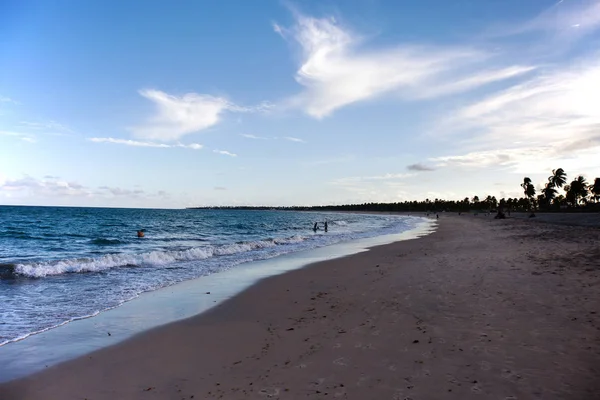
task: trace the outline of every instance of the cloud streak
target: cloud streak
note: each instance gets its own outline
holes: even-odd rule
[[[11,103],[16,105],[20,104],[19,102],[11,98],[4,96],[0,95],[0,103]]]
[[[293,137],[284,137],[284,139],[290,141],[300,143],[305,143],[307,142],[302,139]]]
[[[235,154],[225,150],[220,150],[217,149],[213,150],[213,154],[214,153],[231,157],[237,157],[237,154]]]
[[[248,139],[259,140],[267,140],[270,138],[258,136],[250,134],[240,134],[240,136],[241,136]]]
[[[33,137],[29,135],[21,133],[22,132],[8,131],[0,131],[0,135],[5,136],[9,136],[14,137],[22,141],[24,141],[30,143],[37,143],[37,140]]]
[[[140,147],[163,148],[186,148],[195,150],[199,150],[203,148],[203,145],[195,143],[187,144],[178,143],[176,144],[170,144],[151,142],[143,141],[139,141],[124,139],[118,139],[110,137],[103,138],[95,137],[87,140],[97,143],[108,143],[124,145],[129,146]]]

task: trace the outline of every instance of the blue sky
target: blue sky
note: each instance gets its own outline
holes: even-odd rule
[[[294,205],[446,198],[519,196],[523,176],[530,176],[539,187],[554,168],[563,167],[571,178],[581,173],[591,181],[600,174],[600,2],[596,0],[485,0],[261,1],[122,1],[0,0],[0,204],[154,207],[182,207],[198,205]]]

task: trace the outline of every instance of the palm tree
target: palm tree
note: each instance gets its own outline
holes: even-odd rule
[[[567,175],[566,174],[562,168],[558,168],[558,169],[552,171],[553,175],[548,178],[549,183],[552,187],[556,187],[561,188],[566,182]]]
[[[558,192],[557,191],[551,183],[552,182],[548,182],[545,187],[541,191],[544,196],[545,200],[548,205],[550,205],[556,196]]]
[[[597,202],[600,200],[600,178],[595,178],[593,185],[590,185],[590,190],[593,194],[593,197],[596,203]]]
[[[579,176],[574,180],[572,181],[570,185],[566,185],[565,189],[567,192],[567,200],[570,201],[576,208],[579,204],[580,198],[585,201],[589,193],[588,190],[588,184],[586,180],[583,176]]]
[[[573,191],[573,189],[574,185],[572,184],[576,182],[575,188],[576,190],[576,198],[579,203],[579,198],[581,198],[581,200],[586,201],[589,194],[589,190],[588,189],[589,185],[585,178],[585,177],[581,176],[581,175],[576,178],[576,180],[572,182],[571,187]]]
[[[529,177],[525,177],[523,182],[521,185],[524,191],[525,196],[529,199],[529,206],[532,207],[533,203],[533,199],[536,193],[534,185],[533,185],[531,180]]]

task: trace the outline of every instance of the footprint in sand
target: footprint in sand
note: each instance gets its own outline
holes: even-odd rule
[[[335,349],[341,348],[342,346],[342,344],[340,343],[335,343],[333,347]]]
[[[521,379],[521,376],[518,374],[508,369],[503,369],[501,375],[504,379],[510,380],[511,382],[515,382]]]
[[[474,393],[479,394],[482,392],[480,387],[477,385],[475,385],[471,387],[471,391]]]
[[[272,398],[278,396],[280,392],[280,389],[278,388],[263,388],[265,389],[261,389],[258,393],[262,396],[266,396],[268,398]]]
[[[348,365],[348,361],[344,356],[333,361],[334,364],[341,366],[346,366]]]
[[[320,386],[324,383],[325,379],[326,378],[319,378],[315,381],[311,382],[311,385],[315,387],[319,387]]]

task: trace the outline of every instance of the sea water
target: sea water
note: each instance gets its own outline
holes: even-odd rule
[[[135,298],[144,292],[151,291],[180,282],[233,269],[240,264],[271,258],[280,255],[357,239],[404,232],[416,228],[421,218],[380,215],[279,211],[206,210],[170,210],[0,206],[0,330],[0,346],[78,319],[90,317]],[[145,237],[138,238],[136,232],[145,229]],[[324,231],[323,221],[328,221],[328,232]],[[319,222],[319,230],[313,231],[314,222]]]

